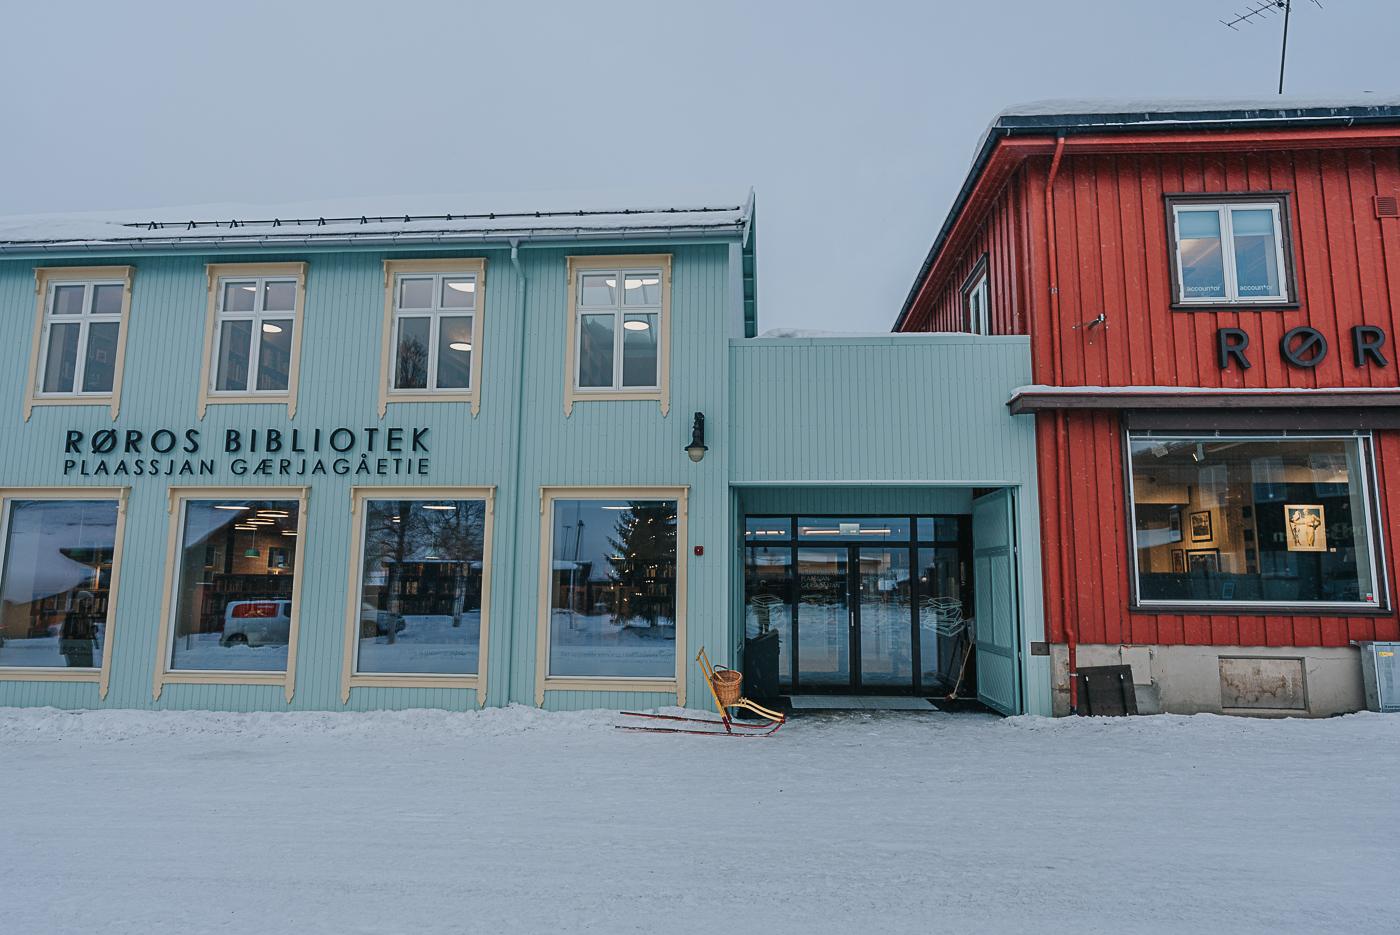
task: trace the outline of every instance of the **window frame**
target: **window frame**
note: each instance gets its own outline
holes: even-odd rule
[[[134,272],[133,266],[109,266],[105,267],[35,267],[36,311],[24,407],[24,420],[28,421],[35,406],[60,405],[109,405],[111,418],[115,419],[119,413]],[[101,316],[97,321],[118,323],[112,389],[106,392],[84,392],[80,389],[83,364],[86,357],[88,327],[93,319],[87,309],[91,306],[93,287],[99,285],[121,285],[123,289],[120,313],[115,316]],[[42,390],[50,328],[54,320],[80,323],[82,337],[73,391],[64,393],[46,392]],[[50,311],[55,290],[58,285],[82,285],[86,287],[84,310],[79,316],[53,316]]]
[[[153,680],[153,700],[160,700],[164,686],[172,684],[282,685],[286,702],[290,704],[294,696],[302,602],[304,591],[305,545],[309,526],[308,507],[310,488],[289,486],[249,487],[216,487],[172,486],[167,490],[167,510],[169,517],[164,583]],[[204,500],[296,500],[298,504],[298,524],[294,552],[287,663],[285,671],[171,669],[174,635],[173,616],[177,609],[174,593],[179,586],[179,557],[183,544],[185,507],[188,502]]]
[[[492,486],[460,487],[406,487],[359,486],[351,488],[351,539],[343,659],[340,688],[342,705],[348,704],[353,688],[445,688],[475,691],[477,708],[485,705],[487,684],[494,514],[496,488]],[[484,500],[486,505],[483,531],[481,617],[477,673],[473,675],[422,673],[360,673],[356,671],[362,594],[365,526],[367,519],[366,503],[373,500]]]
[[[10,518],[10,502],[16,500],[115,500],[117,504],[111,575],[108,587],[108,603],[109,613],[105,626],[103,657],[101,667],[83,668],[0,666],[0,681],[52,681],[97,683],[99,699],[105,699],[108,693],[114,642],[119,616],[120,578],[123,561],[122,554],[130,486],[115,487],[0,487],[0,577],[3,577]]]
[[[1261,192],[1177,193],[1164,195],[1167,235],[1167,256],[1172,309],[1181,311],[1214,310],[1259,307],[1288,309],[1299,307],[1291,222],[1290,193],[1286,191],[1265,191]],[[1279,283],[1284,295],[1280,297],[1238,297],[1231,208],[1256,209],[1262,205],[1273,208],[1277,233],[1275,247],[1279,271]],[[1215,208],[1221,219],[1221,243],[1226,297],[1185,298],[1181,269],[1178,217],[1180,209],[1200,210]]]
[[[198,416],[202,421],[209,405],[259,403],[285,403],[289,418],[294,418],[297,402],[301,350],[305,328],[306,262],[285,263],[211,263],[206,266],[207,308],[198,410]],[[250,348],[249,385],[254,388],[240,391],[216,391],[221,323],[226,320],[221,309],[222,286],[224,282],[241,280],[273,281],[294,280],[296,284],[293,309],[289,312],[276,312],[273,316],[294,320],[287,390],[257,390],[257,352],[260,342],[258,330],[252,334]],[[231,313],[230,319],[248,319],[259,323],[264,312]]]
[[[481,390],[481,353],[483,346],[486,294],[486,262],[485,258],[453,257],[434,259],[396,259],[384,261],[384,298],[385,308],[382,337],[379,412],[381,417],[385,416],[389,402],[448,402],[469,403],[473,417],[479,413]],[[400,389],[393,386],[397,350],[395,337],[399,318],[397,282],[400,276],[473,276],[476,284],[474,308],[468,309],[427,309],[407,312],[408,317],[429,317],[433,322],[430,341],[435,350],[437,322],[441,317],[459,317],[469,315],[472,319],[472,345],[468,388],[426,389]],[[436,366],[435,356],[430,350],[430,374]],[[440,305],[440,297],[435,297],[434,304]]]
[[[598,691],[675,693],[677,706],[685,706],[688,647],[686,633],[688,557],[688,486],[612,487],[573,486],[569,487],[541,487],[540,492],[541,513],[536,648],[535,688],[534,695],[536,706],[544,705],[546,691]],[[554,503],[560,500],[675,500],[677,504],[676,549],[676,670],[674,677],[658,678],[575,676],[549,676],[549,632],[552,609],[551,590],[554,514]]]
[[[963,320],[968,334],[991,335],[990,286],[988,268],[988,256],[984,253],[977,261],[960,290]],[[980,295],[981,303],[980,312],[974,312],[972,305],[973,297]]]
[[[1386,616],[1392,612],[1386,545],[1379,496],[1375,439],[1371,431],[1321,430],[1274,431],[1165,429],[1161,430],[1132,429],[1125,425],[1121,430],[1127,558],[1131,579],[1129,583],[1129,611],[1150,614],[1200,613],[1231,616],[1267,614],[1278,616]],[[1175,599],[1168,600],[1142,599],[1140,595],[1140,575],[1136,533],[1132,444],[1134,440],[1153,439],[1169,441],[1223,441],[1278,442],[1340,439],[1358,439],[1362,467],[1358,474],[1366,522],[1367,545],[1370,552],[1376,599],[1375,603],[1357,602],[1238,601]]]
[[[672,254],[624,255],[568,256],[566,279],[568,294],[565,351],[564,410],[566,417],[572,414],[574,404],[581,401],[656,400],[664,417],[670,412],[670,351],[672,268]],[[642,388],[625,388],[621,386],[622,359],[620,354],[623,328],[615,322],[614,384],[610,387],[582,388],[578,386],[579,343],[582,335],[578,323],[580,315],[592,312],[578,303],[580,273],[614,271],[621,277],[628,273],[646,273],[659,272],[661,280],[661,301],[659,309],[649,306],[643,307],[638,311],[658,314],[657,359],[657,386]],[[626,305],[620,303],[607,309],[599,308],[598,314],[612,313],[618,317],[627,313]]]

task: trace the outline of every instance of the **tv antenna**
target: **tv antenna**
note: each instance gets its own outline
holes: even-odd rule
[[[1224,25],[1238,32],[1239,25],[1256,23],[1268,17],[1282,13],[1283,27],[1280,56],[1280,64],[1278,94],[1283,95],[1288,32],[1291,15],[1292,0],[1256,0],[1243,12],[1235,15],[1232,19],[1219,21]],[[1313,4],[1322,9],[1321,0],[1310,0]]]

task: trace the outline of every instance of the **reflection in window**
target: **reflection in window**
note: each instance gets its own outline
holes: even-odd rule
[[[294,590],[296,543],[300,530],[298,501],[188,500],[183,503],[170,666],[174,670],[286,671]]]
[[[4,562],[0,577],[0,666],[101,668],[105,648],[118,507],[116,500],[10,500],[5,518]]]
[[[582,389],[649,389],[659,386],[659,340],[662,300],[661,271],[654,270],[614,270],[582,273],[578,278],[576,301],[577,310],[576,387]]]
[[[750,639],[775,631],[779,634],[779,679],[784,684],[791,683],[790,656],[793,589],[792,550],[790,546],[766,547],[751,547],[745,549],[745,636]]]
[[[363,673],[421,673],[467,675],[477,674],[482,620],[483,559],[486,506],[482,500],[369,500],[364,505],[363,551],[356,672]]]
[[[1376,606],[1379,602],[1364,464],[1365,439],[1356,437],[1273,438],[1253,436],[1196,438],[1135,436],[1130,438],[1134,524],[1139,596],[1142,601],[1267,602],[1295,604],[1348,603]]]
[[[395,296],[393,388],[397,390],[467,390],[471,388],[472,355],[474,351],[474,315],[477,299],[477,279],[474,274],[443,274],[398,275]]]
[[[553,504],[548,675],[553,676],[582,676],[620,678],[673,678],[676,672],[677,564],[677,500],[554,500]]]

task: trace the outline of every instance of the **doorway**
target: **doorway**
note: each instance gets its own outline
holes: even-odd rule
[[[968,516],[907,516],[861,517],[749,516],[745,523],[745,595],[747,636],[779,632],[779,686],[784,693],[932,694],[949,692],[962,674],[965,687],[970,686],[970,673],[961,673],[972,637],[966,622],[972,618],[972,554]]]

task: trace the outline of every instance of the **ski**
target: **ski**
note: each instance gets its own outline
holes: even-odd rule
[[[642,718],[699,723],[711,725],[718,727],[723,726],[723,721],[705,718],[658,714],[632,711],[620,711],[622,715]],[[758,730],[768,728],[769,724],[753,724],[731,721],[730,725],[734,728],[744,728],[752,730]]]
[[[769,731],[759,733],[732,733],[721,730],[701,730],[684,728],[652,727],[637,725],[620,725],[613,725],[617,729],[632,731],[681,734],[708,736],[750,737],[765,737],[773,732]]]

